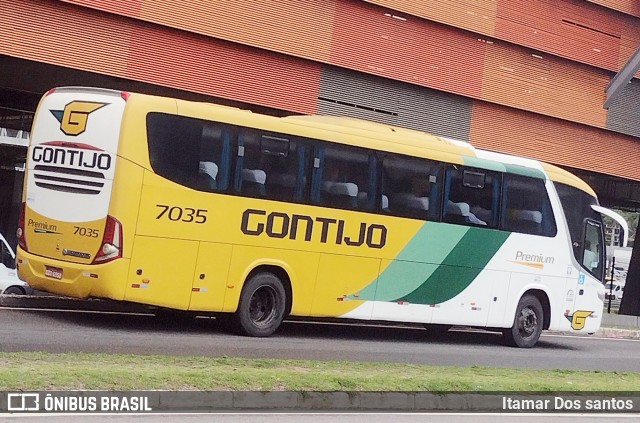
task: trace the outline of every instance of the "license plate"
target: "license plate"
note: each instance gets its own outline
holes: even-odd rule
[[[57,279],[62,279],[63,273],[63,269],[55,267],[49,266],[45,266],[45,276]]]

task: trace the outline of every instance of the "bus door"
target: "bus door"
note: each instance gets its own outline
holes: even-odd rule
[[[605,248],[602,224],[596,220],[585,219],[580,260],[581,267],[576,279],[573,275],[571,284],[575,286],[573,312],[566,317],[570,319],[572,329],[590,332],[589,327],[595,327],[596,320],[600,320],[602,314],[604,289],[602,283],[604,277],[605,261]],[[598,293],[603,293],[600,299]]]

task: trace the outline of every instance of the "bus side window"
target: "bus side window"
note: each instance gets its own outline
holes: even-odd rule
[[[462,166],[451,165],[446,171],[443,213],[443,222],[492,228],[497,228],[500,196],[501,173],[482,169],[473,169]]]
[[[311,200],[314,203],[330,207],[365,210],[372,210],[375,206],[377,186],[377,162],[374,155],[363,149],[348,147],[320,146],[315,150]]]
[[[266,197],[266,183],[267,175],[265,170],[261,168],[260,160],[262,155],[260,146],[261,134],[256,130],[248,128],[244,128],[239,132],[236,162],[236,167],[234,175],[234,191],[250,197]]]
[[[553,213],[544,180],[536,178],[512,174],[505,174],[503,191],[501,229],[514,232],[553,237],[557,232]]]
[[[296,201],[303,201],[306,194],[306,183],[307,145],[293,136],[244,128],[238,138],[238,147],[236,161],[236,169],[234,175],[234,190],[240,194],[252,197],[262,197],[275,200]]]
[[[161,113],[148,113],[147,118],[147,132],[150,163],[153,170],[159,175],[184,186],[197,189],[199,178],[199,161],[202,135],[203,121],[196,119]]]
[[[261,138],[261,154],[259,167],[265,171],[266,196],[270,199],[290,201],[300,201],[304,199],[306,188],[306,181],[307,147],[305,143],[295,139],[291,136],[263,134]]]
[[[230,161],[232,130],[224,125],[212,122],[206,122],[202,129],[202,135],[200,147],[200,151],[198,181],[198,188],[205,191],[219,191],[228,189]]]
[[[387,155],[383,161],[383,178],[382,187],[383,199],[387,198],[387,206],[383,211],[397,216],[429,220],[439,220],[440,204],[441,180],[442,166],[429,160],[396,155]]]

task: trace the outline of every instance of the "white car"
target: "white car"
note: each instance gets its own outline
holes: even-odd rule
[[[607,283],[605,286],[605,299],[609,300],[607,299],[611,298],[613,300],[621,300],[624,290],[624,285],[620,285],[615,283],[611,284],[612,283]]]
[[[25,282],[19,279],[17,275],[17,271],[15,267],[15,254],[2,234],[0,234],[0,294],[32,294],[32,288]]]

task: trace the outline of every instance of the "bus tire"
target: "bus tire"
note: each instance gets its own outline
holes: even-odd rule
[[[254,275],[244,284],[237,311],[234,316],[235,323],[235,327],[241,334],[256,337],[264,337],[269,336],[277,330],[281,323],[284,317],[286,305],[286,292],[279,278],[273,274],[268,272],[262,272]]]
[[[544,315],[542,306],[538,298],[532,295],[525,295],[520,300],[517,307],[512,327],[503,331],[504,338],[508,345],[523,348],[531,348],[536,344],[540,337],[544,324]]]
[[[9,286],[3,293],[3,294],[8,295],[22,295],[26,294],[25,290],[20,287],[16,286]]]

